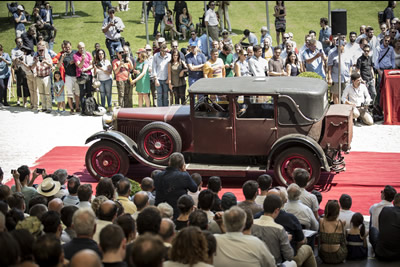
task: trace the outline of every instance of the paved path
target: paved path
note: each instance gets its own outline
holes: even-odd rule
[[[58,115],[54,110],[52,114],[36,113],[20,107],[0,107],[0,123],[1,127],[0,136],[0,164],[5,174],[5,178],[11,178],[10,173],[11,169],[15,169],[24,164],[32,166],[37,159],[42,156],[56,146],[84,146],[86,138],[98,131],[102,131],[101,117],[93,117],[77,115],[71,115],[67,113],[64,115]],[[389,126],[377,124],[372,126],[353,127],[354,131],[352,146],[352,151],[396,152],[400,152],[400,126]]]

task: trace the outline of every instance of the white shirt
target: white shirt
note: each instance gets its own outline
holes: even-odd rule
[[[358,107],[363,103],[369,103],[371,100],[367,87],[363,84],[361,82],[359,88],[354,88],[352,83],[350,81],[350,85],[349,83],[344,90],[342,98],[342,103],[345,103],[346,100],[354,104]]]
[[[253,76],[261,76],[266,77],[265,72],[268,71],[268,61],[265,59],[261,57],[257,58],[254,56],[251,58],[250,58],[248,62],[249,64],[250,74],[251,72]]]
[[[265,195],[257,195],[255,201],[255,203],[263,207],[263,204],[266,197]]]
[[[315,212],[319,210],[319,204],[317,199],[316,196],[310,193],[303,188],[299,189],[301,190],[300,200],[303,204],[307,206],[314,212]]]
[[[371,206],[369,212],[371,217],[370,218],[371,226],[377,228],[379,231],[379,217],[380,213],[384,207],[393,207],[392,203],[388,201],[384,200],[382,200],[382,201]]]
[[[109,74],[105,73],[104,71],[97,68],[97,73],[99,81],[106,81],[110,79],[112,79],[112,77],[111,73]],[[102,69],[108,69],[109,66],[111,66],[111,64],[109,60],[105,60],[101,62],[102,64]]]
[[[351,228],[351,219],[354,214],[354,212],[350,210],[345,210],[341,209],[339,215],[338,219],[344,222],[346,222],[345,227],[346,230]]]
[[[208,22],[208,25],[211,26],[218,26],[218,19],[216,14],[214,10],[210,9],[208,9],[205,15],[205,22]]]
[[[302,226],[303,225],[304,225],[306,229],[315,230],[313,231],[318,231],[319,225],[319,224],[314,215],[314,214],[310,208],[302,203],[298,200],[299,201],[288,201],[284,206],[284,210],[288,212],[288,213],[292,213],[298,219]]]
[[[156,77],[159,80],[167,80],[168,78],[168,63],[170,62],[171,58],[171,54],[166,52],[164,57],[161,56],[160,52],[159,52],[154,55],[152,65],[152,77]]]
[[[106,38],[106,39],[117,40],[121,37],[121,34],[117,32],[117,29],[122,30],[126,27],[125,26],[121,19],[119,17],[115,17],[112,19],[115,23],[116,21],[116,25],[109,28],[107,32],[104,33]],[[108,24],[109,24],[111,20],[110,17],[106,17],[103,22],[102,29],[106,28]]]

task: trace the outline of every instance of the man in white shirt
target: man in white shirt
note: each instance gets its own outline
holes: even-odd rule
[[[343,93],[342,99],[342,103],[346,104],[353,105],[353,116],[356,120],[359,116],[366,125],[373,125],[373,119],[371,115],[367,112],[366,108],[362,107],[363,104],[370,104],[371,100],[372,100],[369,94],[367,87],[363,84],[361,84],[361,77],[359,73],[353,73],[351,76],[351,83],[347,85]]]
[[[213,1],[212,0],[209,4],[209,9],[206,11],[204,21],[205,21],[205,25],[208,29],[209,35],[213,40],[219,40],[219,33],[218,22],[218,18],[214,10],[215,8],[215,2]]]
[[[254,55],[249,60],[249,65],[250,73],[254,76],[260,76],[265,77],[268,70],[268,61],[262,57],[262,50],[261,46],[257,45],[253,47]]]
[[[301,194],[299,198],[302,203],[307,206],[313,211],[315,217],[319,222],[319,214],[318,216],[319,205],[318,201],[315,195],[308,192],[305,188],[310,177],[310,175],[308,171],[304,169],[298,168],[296,168],[293,173],[293,177],[295,182],[301,189]]]
[[[359,45],[356,43],[357,33],[353,31],[349,33],[349,41],[350,42],[346,43],[345,48],[346,53],[347,53],[351,56],[353,60],[353,64],[355,64],[357,60],[359,58],[355,59],[354,56],[353,56],[358,49],[359,49]],[[354,59],[356,60],[355,62],[354,63]]]
[[[275,260],[264,242],[252,235],[244,235],[242,232],[245,226],[246,218],[246,214],[243,209],[235,206],[224,212],[223,217],[223,222],[226,228],[226,234],[221,234],[215,235],[217,242],[217,251],[214,257],[214,266],[221,266],[240,267],[244,266],[249,267],[264,266],[266,267],[271,266],[275,266]]]
[[[350,210],[352,203],[352,199],[350,195],[346,194],[342,194],[339,200],[340,205],[341,209],[339,215],[339,220],[340,220],[345,223],[345,229],[350,229],[351,227],[351,221],[352,217],[354,214],[354,212]]]
[[[120,41],[121,35],[120,33],[124,30],[125,26],[121,19],[120,18],[115,16],[114,14],[116,9],[112,8],[108,10],[108,12],[109,16],[104,19],[102,27],[102,30],[105,35],[106,39],[106,44],[107,48],[109,51],[110,56],[113,60],[116,54],[116,49],[117,47],[121,47],[122,45]]]
[[[370,216],[370,228],[374,227],[379,230],[379,217],[380,213],[384,207],[393,207],[392,202],[397,192],[396,191],[392,186],[388,185],[386,185],[384,189],[384,190],[381,191],[381,202],[373,204],[370,208],[369,210]]]
[[[157,91],[157,106],[159,107],[164,106],[168,106],[169,101],[168,100],[168,94],[169,90],[167,82],[168,76],[168,64],[171,59],[171,54],[167,52],[167,44],[162,44],[160,48],[160,52],[156,53],[154,56],[152,66],[152,77],[154,78],[155,84]]]

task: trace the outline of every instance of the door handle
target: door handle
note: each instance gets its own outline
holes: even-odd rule
[[[277,127],[273,127],[275,128],[271,128],[270,130],[275,131],[277,131]]]
[[[234,128],[231,126],[229,127],[224,128],[227,130],[232,130]]]

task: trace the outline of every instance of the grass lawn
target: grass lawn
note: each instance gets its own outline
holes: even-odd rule
[[[93,51],[95,43],[100,43],[103,49],[107,50],[105,46],[105,37],[101,30],[103,18],[102,6],[100,1],[74,1],[76,17],[64,17],[65,1],[49,1],[53,8],[53,14],[58,15],[54,20],[54,24],[58,30],[54,49],[57,53],[63,40],[70,40],[74,49],[80,41],[85,43],[88,51]],[[304,36],[311,28],[318,33],[320,29],[319,22],[319,17],[328,17],[328,1],[287,1],[286,5],[287,13],[287,32],[294,33],[294,39],[299,47],[304,43]],[[265,1],[231,1],[229,12],[233,32],[238,35],[232,37],[234,44],[241,39],[243,30],[247,28],[259,37],[261,26],[266,25],[266,8]],[[388,1],[331,1],[331,9],[347,9],[347,32],[354,31],[358,33],[361,24],[374,26],[376,36],[380,32],[377,17],[378,11],[384,11]],[[119,12],[115,14],[122,19],[126,27],[122,35],[130,42],[133,51],[145,46],[146,42],[145,24],[140,24],[142,1],[131,1],[129,5],[130,10],[126,12]],[[15,46],[14,40],[15,36],[14,27],[11,16],[6,7],[6,3],[2,1],[2,7],[0,11],[0,42],[3,46],[5,51],[9,53]],[[188,8],[195,24],[203,14],[204,1],[187,1]],[[276,1],[268,1],[269,5],[271,32],[273,39],[273,45],[276,45],[273,9]],[[148,30],[151,44],[154,24],[154,19],[150,13]],[[20,1],[30,13],[33,9],[34,1]],[[173,9],[174,1],[168,1],[169,7]],[[395,15],[399,18],[399,8],[395,8]],[[186,46],[187,42],[180,41],[180,47]],[[119,5],[117,1],[112,1],[113,6]],[[15,103],[16,99],[12,98],[10,103]]]

